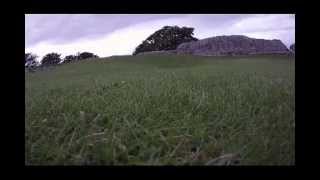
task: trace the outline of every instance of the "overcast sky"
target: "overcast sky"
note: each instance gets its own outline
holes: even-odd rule
[[[214,36],[223,35],[245,35],[253,38],[274,39],[280,39],[285,45],[289,46],[295,42],[295,16],[287,14],[252,14],[248,15],[242,14],[238,15],[234,14],[230,15],[214,14],[203,14],[199,15],[195,14],[140,14],[110,14],[106,15],[100,14],[53,14],[49,15],[45,14],[27,14],[25,17],[25,51],[34,53],[38,55],[39,59],[46,54],[52,52],[62,53],[62,57],[79,52],[88,51],[96,54],[101,57],[105,57],[115,55],[124,55],[131,54],[137,46],[151,34],[164,26],[169,26],[173,25],[194,27],[194,37],[201,39]]]

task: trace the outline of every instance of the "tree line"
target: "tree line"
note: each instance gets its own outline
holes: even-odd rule
[[[186,42],[195,41],[199,40],[193,36],[194,28],[190,27],[166,26],[156,31],[152,34],[145,40],[139,45],[138,45],[132,55],[136,55],[143,52],[152,51],[172,50],[176,49],[179,44]],[[82,52],[75,55],[69,55],[64,57],[64,59],[61,58],[61,54],[55,53],[50,53],[44,56],[40,62],[36,61],[38,56],[34,54],[30,53],[25,53],[25,68],[31,68],[41,66],[46,66],[59,64],[64,63],[69,63],[74,62],[80,60],[91,58],[98,58],[98,56],[92,53],[88,52]]]
[[[40,66],[45,66],[54,65],[62,63],[69,63],[81,60],[92,58],[98,58],[98,56],[93,53],[89,52],[84,52],[80,53],[80,52],[75,55],[70,55],[66,56],[63,58],[61,58],[61,54],[59,54],[54,52],[46,54],[41,60],[40,63],[37,61],[38,56],[36,54],[30,53],[25,53],[25,67],[28,68],[32,68]]]

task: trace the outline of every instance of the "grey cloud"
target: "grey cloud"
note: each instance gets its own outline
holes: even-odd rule
[[[275,27],[268,27],[258,28],[250,30],[243,31],[243,32],[250,33],[264,33],[278,31],[286,31],[295,30],[295,27],[293,26],[289,26],[287,27],[283,27],[279,28]]]
[[[160,19],[164,19],[172,17],[177,17],[177,15],[121,15],[117,14],[103,15],[83,15],[63,14],[61,15],[26,15],[26,27],[25,31],[26,41],[26,46],[34,45],[42,41],[49,41],[52,43],[61,44],[73,41],[82,38],[96,38],[102,35],[110,33],[117,29],[124,28],[131,25],[143,22]]]
[[[240,15],[222,15],[224,14],[219,15],[215,14],[217,15],[212,14],[214,15],[190,15],[186,16],[186,22],[184,23],[191,23],[197,26],[204,27],[209,27],[213,29],[221,29],[222,27],[226,27],[231,25],[243,19],[254,16],[255,15],[248,15],[244,14]]]
[[[171,14],[155,15],[132,15],[128,14],[124,15],[120,14],[98,15],[99,14],[89,15],[61,14],[63,15],[26,15],[26,28],[25,32],[26,36],[26,47],[34,45],[40,42],[48,41],[52,44],[67,44],[83,38],[95,40],[104,35],[109,34],[116,30],[141,23],[149,22],[163,23],[162,26],[167,25],[190,26],[195,28],[194,35],[198,38],[203,38],[225,34],[241,34],[245,33],[260,34],[271,34],[277,31],[294,32],[295,27],[294,22],[288,21],[296,16],[291,14],[287,19],[283,16],[279,19],[269,21],[269,24],[263,24],[262,26],[252,25],[251,27],[250,23],[243,28],[236,27],[234,25],[241,21],[246,21],[252,17],[257,17],[263,19],[269,15],[253,14],[223,14],[219,15],[215,14],[181,14],[177,15]],[[289,35],[281,34],[286,41],[293,37],[291,32]],[[276,38],[280,37],[279,32]],[[143,25],[145,26],[149,25],[147,23]]]

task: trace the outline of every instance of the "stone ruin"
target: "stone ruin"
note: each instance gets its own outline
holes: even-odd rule
[[[288,48],[279,40],[271,40],[248,38],[250,37],[239,35],[233,35],[229,36],[219,36],[208,38],[193,42],[185,43],[180,44],[177,49],[177,54],[188,54],[206,56],[213,56],[234,55],[244,55],[267,54],[288,54],[289,52]]]
[[[290,50],[279,40],[270,40],[250,38],[246,36],[240,35],[233,35],[229,36],[218,36],[190,42],[180,44],[176,50],[162,51],[153,51],[140,53],[137,55],[161,54],[161,55],[176,54],[185,54],[205,56],[212,56],[245,55],[268,54],[289,54]]]

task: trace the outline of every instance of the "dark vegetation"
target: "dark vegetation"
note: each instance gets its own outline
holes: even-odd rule
[[[99,58],[99,56],[98,56],[93,53],[87,52],[77,53],[77,55],[68,55],[63,59],[61,58],[61,54],[60,54],[53,52],[45,55],[40,62],[40,64],[37,60],[37,58],[38,56],[32,53],[25,53],[25,69],[29,71],[30,72],[35,72],[35,70],[40,69],[49,68],[54,65],[57,65],[61,63],[69,63],[78,61],[83,60],[95,58]]]
[[[290,50],[294,52],[295,52],[295,44],[293,44],[290,46]]]
[[[151,35],[138,46],[135,50],[133,54],[134,55],[135,55],[142,52],[154,51],[169,50],[175,50],[179,44],[186,42],[195,41],[199,40],[198,39],[193,37],[192,35],[193,35],[194,28],[188,27],[183,27],[181,28],[177,26],[164,26],[163,28],[157,31]]]
[[[46,66],[50,65],[54,65],[60,63],[62,59],[61,60],[61,56],[60,58],[61,54],[55,53],[50,53],[46,55],[45,55],[41,61],[41,65]]]
[[[33,68],[37,66],[38,64],[37,60],[36,62],[37,56],[37,55],[30,53],[26,53],[25,56],[25,68]]]

